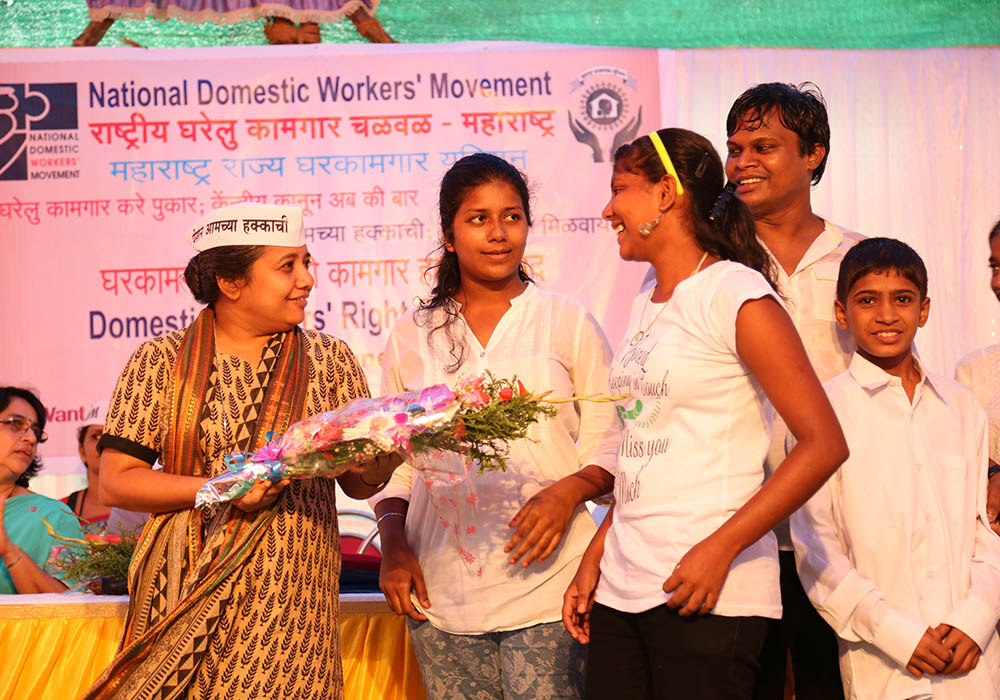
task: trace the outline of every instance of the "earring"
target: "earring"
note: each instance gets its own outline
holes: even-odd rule
[[[642,236],[646,237],[651,235],[652,231],[660,222],[660,215],[657,215],[651,222],[647,222],[639,224],[638,231]]]

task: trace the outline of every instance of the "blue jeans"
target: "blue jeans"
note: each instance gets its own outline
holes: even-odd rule
[[[408,620],[410,636],[421,671],[429,700],[579,700],[582,696],[586,649],[567,633],[561,622],[542,624],[517,630],[476,635],[456,635],[434,628],[430,623]]]

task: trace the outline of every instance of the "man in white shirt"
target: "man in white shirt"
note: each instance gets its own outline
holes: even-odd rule
[[[900,700],[916,698],[1000,700],[1000,642],[995,627],[1000,616],[1000,541],[990,529],[985,507],[988,442],[986,416],[970,391],[959,383],[924,371],[913,356],[911,344],[918,328],[926,323],[929,307],[926,270],[918,255],[905,243],[876,237],[857,244],[841,264],[836,309],[839,327],[849,329],[858,347],[848,370],[824,385],[843,427],[852,454],[837,473],[790,519],[800,575],[810,599],[840,637],[842,683],[851,700]]]
[[[865,237],[830,223],[812,212],[810,192],[824,174],[830,143],[830,131],[826,109],[819,91],[809,86],[768,83],[749,88],[734,103],[727,118],[727,178],[738,186],[735,193],[749,208],[755,220],[757,235],[774,259],[780,291],[816,372],[822,382],[845,370],[855,345],[848,332],[837,328],[833,308],[839,264],[848,250]],[[797,576],[786,522],[776,529],[780,551],[783,615],[780,627],[767,643],[754,696],[756,700],[781,700],[784,696],[786,656],[791,651],[797,700],[844,700],[837,663],[836,637],[807,600]],[[777,418],[765,470],[770,475],[785,458],[786,426]]]
[[[1000,465],[1000,433],[1000,343],[971,352],[963,358],[957,366],[955,378],[970,388],[986,411],[990,430],[990,451],[989,490],[987,496],[987,513],[991,518],[991,528],[1000,535]],[[1000,301],[1000,220],[998,220],[988,234],[990,253],[988,262],[991,273],[991,289]]]

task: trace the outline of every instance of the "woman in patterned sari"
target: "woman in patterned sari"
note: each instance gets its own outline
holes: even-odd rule
[[[299,208],[243,203],[215,210],[196,224],[189,238],[199,252],[188,265],[184,276],[195,298],[207,306],[189,328],[171,332],[141,344],[124,368],[115,390],[103,438],[101,497],[106,504],[154,513],[144,530],[129,573],[130,606],[118,655],[85,697],[90,698],[342,698],[343,690],[338,634],[338,583],[340,556],[333,480],[258,482],[242,499],[207,512],[192,508],[196,491],[207,479],[225,470],[224,455],[259,448],[270,430],[280,434],[302,417],[333,409],[369,392],[366,381],[349,348],[340,340],[299,328],[313,283]],[[394,457],[377,460],[337,478],[346,494],[356,499],[376,494],[399,461]],[[164,470],[150,469],[158,459]]]

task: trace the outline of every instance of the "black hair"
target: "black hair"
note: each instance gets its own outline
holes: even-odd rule
[[[89,428],[95,425],[103,429],[103,425],[98,423],[90,423],[78,427],[76,431],[78,443],[81,448],[82,448],[85,442],[87,434]],[[104,449],[99,447],[98,450],[99,454]]]
[[[917,288],[921,301],[927,297],[928,285],[928,274],[923,260],[909,245],[896,239],[881,237],[864,239],[852,247],[841,261],[837,284],[837,300],[846,305],[848,294],[855,283],[864,276],[873,273],[883,273],[894,271],[909,280]]]
[[[740,127],[752,131],[760,128],[771,113],[777,113],[781,125],[798,135],[801,155],[805,156],[813,152],[817,144],[825,148],[824,157],[812,173],[812,185],[818,184],[823,175],[830,150],[830,130],[826,105],[822,93],[814,83],[806,82],[799,85],[780,83],[762,83],[750,88],[738,97],[730,109],[726,123],[727,135],[731,137]]]
[[[5,410],[14,398],[19,398],[30,404],[36,413],[39,429],[44,431],[47,419],[47,414],[44,406],[36,394],[28,389],[8,386],[0,387],[0,411]],[[30,479],[38,473],[42,465],[37,449],[35,455],[30,465],[16,480],[16,485],[27,489]]]
[[[530,195],[525,176],[515,167],[503,159],[488,153],[476,153],[460,158],[443,176],[440,187],[439,204],[442,238],[436,251],[437,261],[428,268],[432,281],[431,298],[420,301],[418,313],[414,318],[420,323],[428,322],[434,309],[444,309],[445,317],[441,324],[431,329],[428,335],[444,331],[449,338],[449,351],[452,361],[444,368],[449,372],[455,371],[464,361],[467,347],[453,330],[459,313],[452,300],[461,287],[461,275],[457,254],[446,247],[454,242],[454,221],[464,199],[473,189],[492,182],[502,182],[508,184],[519,194],[527,225],[531,227]],[[522,261],[518,268],[518,276],[522,281],[533,282]]]
[[[239,280],[248,280],[251,266],[264,253],[265,245],[231,245],[212,248],[200,252],[189,260],[184,273],[184,279],[197,302],[212,306],[219,300],[221,293],[218,286],[218,279]]]
[[[1000,235],[1000,220],[998,220],[991,229],[987,240],[991,242],[996,236]]]
[[[691,212],[696,240],[701,249],[718,258],[738,262],[760,272],[777,292],[777,274],[771,257],[757,238],[753,217],[745,204],[733,195],[730,188],[724,188],[724,171],[720,158],[711,143],[701,135],[685,129],[671,128],[657,131],[685,190],[691,197]],[[649,137],[645,136],[621,147],[615,154],[615,166],[645,178],[651,183],[659,182],[667,172]]]

